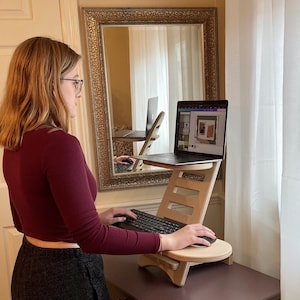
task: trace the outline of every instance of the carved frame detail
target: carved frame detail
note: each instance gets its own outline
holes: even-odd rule
[[[110,190],[167,184],[171,173],[170,171],[135,172],[134,173],[114,174],[113,169],[112,140],[110,126],[110,120],[108,102],[107,80],[105,69],[105,60],[103,48],[102,25],[127,25],[150,24],[202,24],[204,37],[204,56],[205,92],[205,99],[219,99],[219,77],[218,54],[217,19],[217,10],[215,7],[203,8],[90,8],[83,7],[81,11],[83,27],[83,36],[85,36],[84,46],[85,54],[88,59],[87,64],[88,71],[86,75],[88,79],[87,87],[90,100],[91,116],[94,126],[94,131],[98,186],[99,191]]]

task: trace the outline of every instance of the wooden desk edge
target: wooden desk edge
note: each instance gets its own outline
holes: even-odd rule
[[[181,250],[171,251],[167,251],[164,253],[166,256],[179,261],[204,263],[207,262],[213,262],[223,260],[231,256],[232,254],[232,246],[225,241],[218,239],[209,247],[201,246],[199,247],[195,246],[191,246]]]

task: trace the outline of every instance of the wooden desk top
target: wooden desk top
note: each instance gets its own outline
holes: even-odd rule
[[[140,268],[137,263],[138,255],[123,256],[103,255],[104,263],[104,271],[108,284],[116,287],[125,297],[119,299],[158,300],[164,299],[181,300],[197,300],[201,299],[216,300],[256,300],[269,299],[275,300],[280,299],[280,282],[276,279],[235,263],[230,265],[220,262],[204,264],[191,267],[184,287],[177,287],[171,283],[170,279],[161,269],[154,267]]]

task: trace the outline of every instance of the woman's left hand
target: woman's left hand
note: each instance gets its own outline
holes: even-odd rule
[[[109,225],[119,222],[124,222],[128,216],[130,218],[136,219],[137,216],[130,210],[126,208],[111,208],[107,210],[100,213],[99,214],[100,220],[102,224]]]

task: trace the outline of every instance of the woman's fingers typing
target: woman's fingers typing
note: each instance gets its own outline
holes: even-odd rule
[[[113,224],[119,222],[123,222],[127,219],[125,218],[131,218],[135,219],[137,215],[130,210],[126,208],[111,208],[107,210],[100,213],[99,214],[100,219],[103,224]]]

